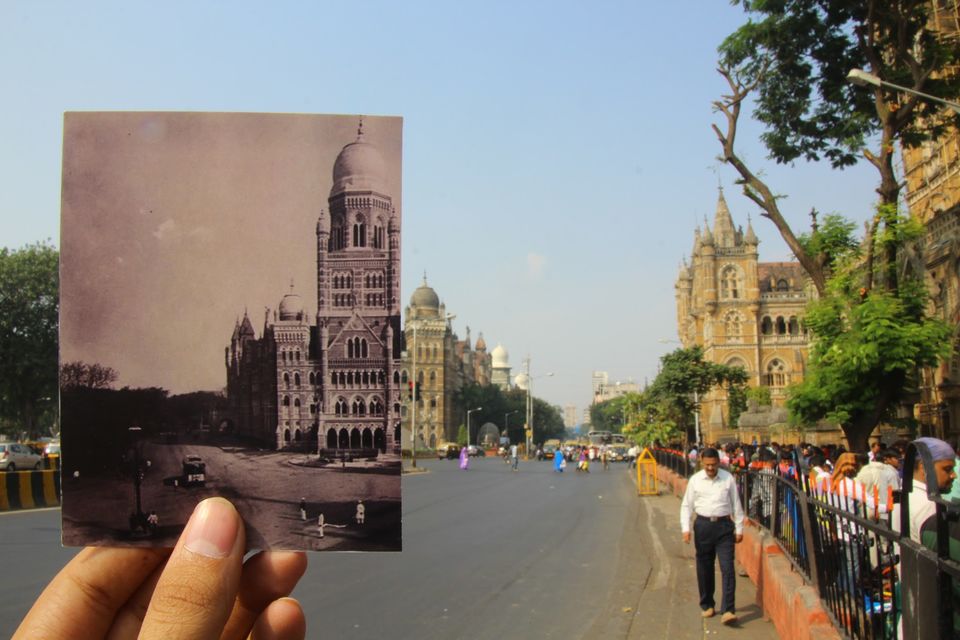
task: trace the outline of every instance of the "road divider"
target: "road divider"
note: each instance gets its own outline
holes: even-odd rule
[[[58,470],[33,470],[0,473],[0,511],[4,511],[45,507],[55,507],[61,505],[61,487],[60,474]]]

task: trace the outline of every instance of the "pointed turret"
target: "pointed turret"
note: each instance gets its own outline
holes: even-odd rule
[[[717,247],[731,247],[736,245],[736,233],[730,212],[724,197],[722,187],[720,187],[715,217],[713,232],[714,240]]]
[[[748,224],[746,232],[745,231],[744,241],[746,244],[755,246],[759,244],[759,241],[754,231],[750,218],[748,216]]]

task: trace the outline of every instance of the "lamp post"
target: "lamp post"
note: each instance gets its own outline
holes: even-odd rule
[[[532,381],[536,379],[555,376],[553,372],[551,372],[534,377],[530,376],[530,358],[528,357],[524,360],[525,372],[526,373],[522,374],[526,389],[526,418],[525,431],[526,459],[530,460],[530,450],[532,445],[533,427],[533,411],[531,395]],[[520,383],[521,376],[517,376],[517,385],[523,387],[524,385]]]
[[[505,413],[504,428],[504,434],[508,434],[508,420],[509,416],[515,413],[519,412],[519,410],[514,410]]]
[[[948,107],[958,114],[960,114],[960,104],[900,85],[882,80],[876,75],[860,69],[852,69],[846,76],[848,81],[857,86],[864,86],[871,85],[877,87],[886,87],[927,99],[941,104]]]
[[[142,528],[146,520],[142,510],[141,493],[141,485],[143,477],[143,471],[141,465],[141,459],[140,450],[141,444],[140,437],[143,430],[138,426],[130,426],[128,430],[133,455],[132,466],[136,505],[136,510],[133,518],[130,524],[132,530],[136,527]]]
[[[417,338],[418,320],[409,320],[408,324],[412,329],[413,336],[411,350],[411,383],[412,387],[411,396],[411,451],[412,467],[416,468],[416,440],[417,434],[416,411],[417,403],[416,392],[418,388],[417,371],[416,372],[417,360],[417,353],[416,344]],[[454,314],[446,314],[443,319],[448,322],[457,316]]]
[[[471,432],[470,425],[470,417],[473,412],[480,411],[483,407],[476,407],[478,408],[467,410],[467,431],[466,446],[469,447],[470,443]]]

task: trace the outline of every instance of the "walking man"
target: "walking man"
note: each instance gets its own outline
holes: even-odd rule
[[[510,454],[512,462],[512,471],[518,471],[518,466],[519,456],[518,447],[515,443],[510,446]]]
[[[357,525],[363,525],[365,521],[365,506],[362,501],[363,500],[358,500],[355,517]]]
[[[736,623],[735,598],[734,544],[741,542],[744,516],[733,476],[728,472],[719,468],[719,454],[715,448],[705,448],[699,456],[703,468],[690,477],[681,506],[681,527],[684,543],[690,543],[692,521],[696,555],[696,567],[702,616],[706,619],[715,615],[715,559],[719,557],[722,581],[721,622],[727,625]]]
[[[299,504],[300,516],[302,521],[306,522],[306,506],[305,497],[302,497]]]

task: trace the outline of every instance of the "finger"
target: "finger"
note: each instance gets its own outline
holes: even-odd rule
[[[148,606],[165,565],[161,564],[147,577],[127,603],[117,612],[112,625],[106,635],[104,640],[123,640],[135,638],[139,635]]]
[[[304,615],[298,602],[291,598],[282,598],[271,603],[261,614],[256,621],[250,634],[250,640],[304,640],[306,632],[306,624]]]
[[[246,561],[243,567],[239,591],[228,621],[221,638],[230,640],[246,638],[258,617],[273,602],[290,594],[305,571],[307,566],[306,554],[299,552],[261,552]]]
[[[101,637],[109,628],[116,613],[143,581],[170,553],[170,549],[110,548],[87,547],[78,553],[51,582],[37,600],[14,635],[15,638],[59,638],[75,636],[79,629],[91,637]]]
[[[245,541],[243,524],[233,505],[221,497],[203,500],[195,509],[158,581],[146,613],[141,631],[140,638],[176,638],[180,640],[202,639],[219,637],[227,620],[239,587]]]

